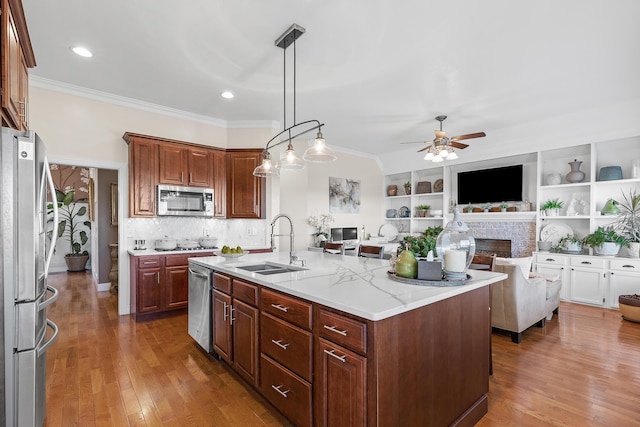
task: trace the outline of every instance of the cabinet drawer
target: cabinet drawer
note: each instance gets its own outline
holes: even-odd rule
[[[308,381],[311,381],[312,367],[312,335],[311,333],[268,314],[262,312],[260,329],[261,345],[261,351],[302,377]]]
[[[613,270],[633,272],[637,272],[640,276],[640,259],[630,260],[632,259],[614,259],[610,261],[610,269]]]
[[[602,269],[606,267],[607,259],[603,258],[593,257],[583,257],[577,256],[571,258],[570,265],[574,267],[597,268]]]
[[[266,312],[308,330],[312,328],[312,307],[311,303],[290,297],[277,292],[262,288],[261,292],[260,307],[263,312]]]
[[[312,413],[311,406],[312,392],[311,385],[307,382],[301,379],[281,366],[265,355],[261,355],[261,390],[263,395],[291,421],[297,426],[311,426]]]
[[[141,269],[156,267],[160,267],[162,263],[161,261],[161,257],[159,256],[141,256],[143,257],[138,257],[138,268]]]
[[[536,256],[536,264],[548,264],[563,265],[567,265],[569,259],[568,257],[550,253],[546,253],[542,254],[538,253]]]
[[[320,336],[326,338],[335,343],[340,344],[359,352],[366,353],[366,335],[367,327],[366,323],[355,320],[327,311],[319,309],[319,326]]]
[[[165,255],[165,266],[169,267],[172,266],[177,266],[188,265],[188,260],[191,256],[192,255],[184,254],[175,254],[173,255]]]
[[[233,296],[238,299],[248,304],[256,306],[258,299],[258,286],[238,279],[234,277],[233,284]]]
[[[214,288],[222,292],[226,293],[230,295],[231,293],[231,281],[232,281],[231,277],[223,275],[218,273],[214,273]]]

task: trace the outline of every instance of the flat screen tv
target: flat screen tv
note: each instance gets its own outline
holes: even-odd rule
[[[522,165],[516,165],[504,167],[462,172],[458,173],[458,187],[457,203],[461,205],[464,204],[505,202],[522,200],[523,176],[523,169]]]

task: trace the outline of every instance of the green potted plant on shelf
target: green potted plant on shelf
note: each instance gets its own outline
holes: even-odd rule
[[[552,199],[548,200],[542,205],[540,209],[545,212],[545,216],[560,216],[560,210],[563,206],[563,202],[556,198],[557,199]]]
[[[416,217],[426,217],[429,215],[430,205],[422,204],[416,206]]]
[[[65,237],[69,242],[69,247],[70,251],[65,255],[65,261],[69,271],[73,272],[78,271],[84,271],[89,258],[89,254],[87,250],[83,250],[83,246],[88,242],[88,236],[86,230],[81,230],[79,226],[83,225],[90,230],[91,228],[91,222],[87,220],[82,221],[82,217],[87,214],[87,207],[83,205],[89,200],[86,198],[81,198],[74,201],[75,190],[70,190],[65,193],[56,189],[56,199],[59,216],[58,229],[58,238]],[[50,216],[53,212],[53,204],[48,202],[47,209]],[[52,222],[52,217],[47,221]]]
[[[406,181],[408,182],[404,183],[405,194],[408,195],[412,194],[411,193],[411,183],[410,181]]]
[[[629,242],[629,253],[631,257],[638,258],[640,255],[640,195],[634,190],[627,195],[623,193],[623,202],[618,201],[617,204],[620,211],[616,222],[615,227]]]
[[[582,252],[583,243],[583,239],[574,234],[567,234],[559,240],[557,244],[553,249],[554,252],[562,252],[569,253],[578,254]]]
[[[613,227],[598,227],[594,232],[586,236],[583,240],[583,244],[592,247],[596,255],[611,256],[616,255],[622,246],[627,247],[629,246],[629,241],[622,235],[617,233]]]
[[[442,277],[442,265],[440,261],[433,261],[436,256],[436,243],[437,237],[442,231],[442,227],[429,227],[424,232],[417,236],[405,236],[400,243],[398,250],[398,262],[402,262],[400,258],[406,258],[408,254],[403,254],[403,252],[410,252],[409,260],[416,260],[414,275],[410,278],[417,278],[421,280],[440,280]]]
[[[506,212],[508,207],[510,206],[505,202],[501,202],[499,206],[501,210],[501,212]]]

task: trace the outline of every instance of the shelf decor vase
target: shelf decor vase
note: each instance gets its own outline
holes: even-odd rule
[[[396,196],[397,194],[398,189],[397,185],[388,185],[387,188],[387,195],[390,196]]]
[[[475,253],[475,240],[469,231],[469,227],[464,222],[459,219],[459,212],[456,208],[454,212],[454,218],[446,226],[436,239],[436,252],[441,258],[443,270],[447,280],[462,280],[466,279],[466,272],[470,265]]]
[[[585,173],[580,170],[580,168],[583,162],[576,159],[574,161],[568,163],[571,169],[569,173],[565,177],[568,183],[578,183],[582,182],[585,178]]]

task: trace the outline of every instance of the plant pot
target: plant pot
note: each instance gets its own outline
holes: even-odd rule
[[[551,208],[545,210],[546,216],[552,217],[553,216],[559,216],[560,214],[560,209],[558,208]]]
[[[411,187],[405,187],[405,194],[407,195],[411,195]]]
[[[420,280],[424,280],[435,281],[442,280],[442,265],[441,261],[434,261],[418,260],[418,269],[417,278]]]
[[[598,246],[593,248],[596,255],[603,256],[613,256],[617,255],[617,254],[620,249],[620,244],[612,242],[605,242]]]
[[[89,258],[89,255],[80,255],[67,254],[65,257],[65,261],[68,267],[68,271],[73,272],[85,271],[87,262]]]
[[[628,249],[629,256],[632,258],[639,258],[640,256],[640,242],[630,242],[629,245],[630,245]]]
[[[580,253],[582,250],[582,243],[580,242],[566,242],[565,247],[566,251],[572,253]]]
[[[640,296],[633,294],[635,295],[620,295],[618,299],[620,312],[621,312],[623,319],[634,322],[640,323]]]

